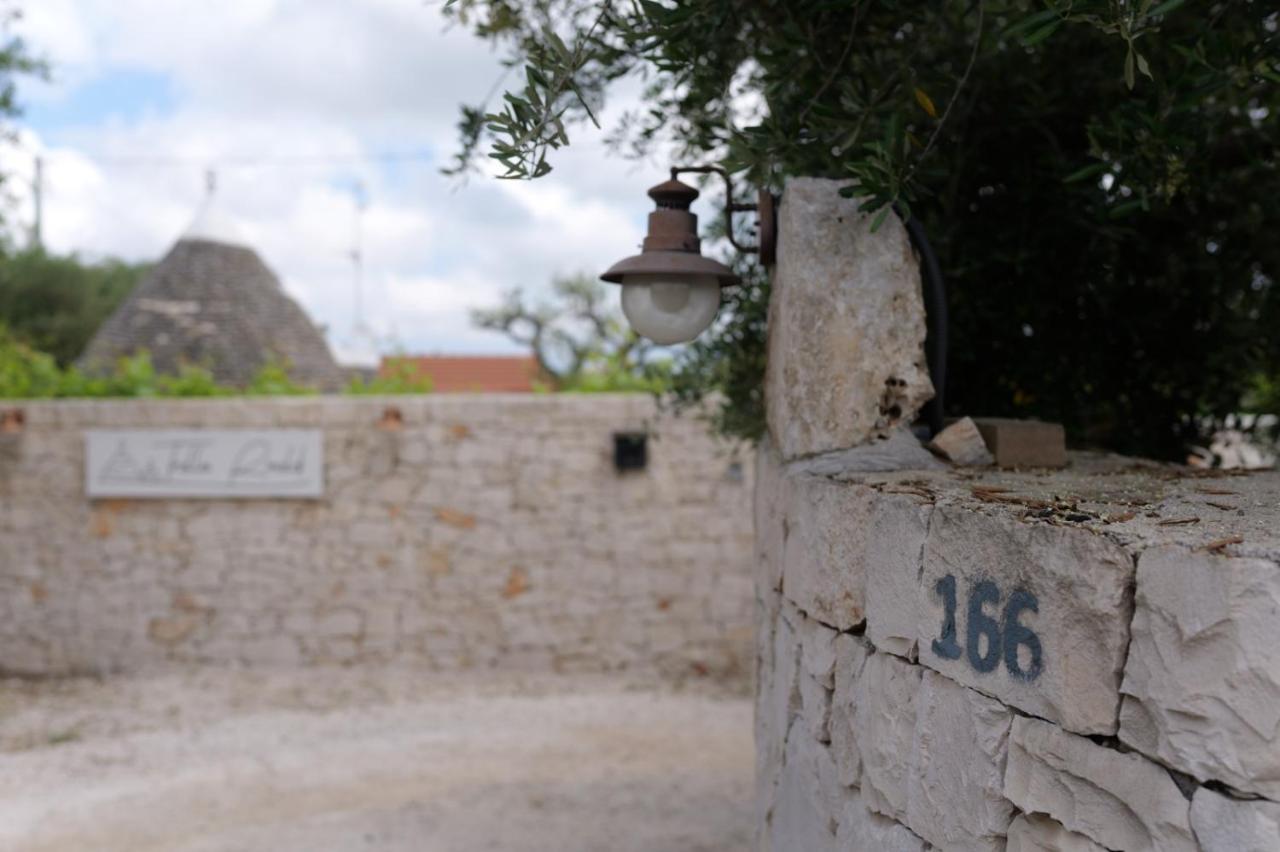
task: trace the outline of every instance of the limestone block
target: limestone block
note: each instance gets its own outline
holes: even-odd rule
[[[207,620],[200,613],[181,612],[165,617],[158,617],[151,619],[148,625],[148,636],[154,641],[163,645],[175,645],[186,640]]]
[[[803,850],[807,852],[837,852],[836,832],[840,817],[853,792],[845,790],[837,783],[835,765],[827,749],[807,734],[798,720],[787,735],[784,764],[776,793],[776,803],[771,821],[770,830],[773,850]]]
[[[1106,848],[1140,852],[1195,852],[1198,848],[1191,831],[1189,804],[1166,769],[1136,754],[1114,751],[1041,720],[1019,717],[1013,723],[1004,789],[1006,797],[1021,810],[1049,815],[1071,831],[1083,834]]]
[[[800,678],[801,712],[807,731],[815,740],[828,745],[831,741],[830,724],[832,705],[832,691],[815,678],[807,673],[803,673]]]
[[[853,688],[853,731],[862,768],[862,793],[869,808],[900,822],[906,819],[913,767],[911,758],[915,733],[917,697],[921,687],[923,669],[886,654],[871,654]]]
[[[393,640],[397,634],[397,617],[398,607],[391,601],[384,601],[369,605],[364,610],[364,619],[363,626],[365,642]]]
[[[1280,803],[1264,800],[1242,800],[1229,798],[1202,786],[1196,790],[1191,806],[1191,823],[1203,852],[1274,852],[1280,848]]]
[[[972,418],[964,417],[949,425],[935,436],[928,445],[930,449],[949,461],[962,466],[987,466],[994,463],[994,459]]]
[[[312,628],[315,636],[324,637],[354,637],[363,632],[363,617],[359,611],[345,607],[318,614],[313,623]]]
[[[800,694],[800,642],[788,620],[776,611],[770,620],[763,622],[772,629],[761,630],[756,704],[755,721],[756,763],[756,812],[758,832],[767,825],[775,804],[775,789],[783,767],[785,740],[793,719],[799,714],[802,700]]]
[[[852,728],[862,766],[861,789],[866,805],[873,811],[903,823],[925,840],[946,849],[1000,849],[1013,812],[1002,793],[1006,751],[1012,713],[998,702],[967,689],[939,675],[886,654],[870,654],[853,687]],[[843,727],[837,712],[833,724],[833,748],[839,761]],[[843,710],[843,695],[837,695],[836,707]]]
[[[290,636],[280,636],[251,638],[235,643],[241,650],[243,661],[250,666],[261,665],[275,667],[295,667],[301,662],[302,656],[296,640]]]
[[[1128,644],[1132,597],[1133,559],[1118,544],[1085,530],[1030,523],[1008,516],[991,516],[959,506],[939,506],[934,510],[924,553],[918,638],[920,662],[958,681],[1029,713],[1083,734],[1114,734],[1117,727],[1121,673]]]
[[[837,632],[795,611],[793,607],[788,607],[791,621],[796,626],[801,648],[801,664],[802,672],[799,684],[803,717],[810,735],[820,742],[830,743],[829,728],[834,677]]]
[[[836,644],[839,634],[834,630],[812,619],[797,615],[795,624],[801,645],[801,663],[805,672],[826,688],[832,688],[836,654]]]
[[[1107,850],[1083,835],[1067,830],[1060,822],[1039,814],[1020,814],[1015,817],[1008,830],[1007,845],[1007,852],[1107,852]]]
[[[756,573],[756,583],[763,589],[776,590],[781,588],[784,552],[787,528],[785,511],[789,481],[783,474],[776,452],[765,439],[758,449],[756,463],[756,484],[753,495]]]
[[[1280,800],[1280,565],[1261,559],[1232,558],[1171,547],[1145,550],[1139,562],[1132,644],[1124,678],[1120,738],[1129,745],[1203,781],[1219,780],[1235,788]]]
[[[907,817],[905,822],[914,832],[940,848],[951,850],[1002,850],[1013,810],[1003,794],[1003,782],[1012,712],[1002,704],[930,671],[925,671],[916,702],[916,725],[909,758]]]
[[[858,200],[840,197],[841,181],[797,177],[787,183],[779,212],[779,255],[772,279],[765,391],[769,431],[784,460],[854,446],[901,423],[910,423],[921,405],[933,395],[924,354],[925,316],[918,269],[905,228],[894,215],[875,233],[870,232],[870,216],[858,211]]]
[[[786,597],[810,617],[838,630],[847,630],[861,624],[865,617],[864,594],[864,575],[867,548],[873,534],[869,524],[875,492],[861,486],[838,483],[821,476],[797,476],[790,479],[786,512],[787,531],[784,549],[782,588]]]
[[[346,664],[354,662],[358,659],[361,650],[359,644],[354,638],[346,637],[339,637],[323,640],[311,650],[310,662],[323,665],[332,664]]]
[[[847,802],[841,815],[837,831],[837,848],[851,852],[923,852],[933,848],[903,825],[870,810],[860,796],[856,796]]]
[[[865,567],[865,591],[867,615],[866,636],[877,649],[912,659],[916,659],[918,626],[921,621],[920,575],[929,522],[934,507],[902,494],[878,494],[869,524],[873,534],[869,537]]]
[[[849,634],[839,634],[836,641],[836,659],[834,673],[834,686],[829,724],[830,748],[836,763],[839,782],[847,786],[858,786],[861,781],[861,760],[854,728],[855,722],[854,704],[855,688],[864,668],[870,652],[863,640]]]

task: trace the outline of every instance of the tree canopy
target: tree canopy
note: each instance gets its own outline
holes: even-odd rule
[[[27,43],[15,30],[22,16],[21,7],[13,0],[0,0],[0,144],[8,144],[14,141],[16,134],[14,122],[22,113],[18,98],[18,82],[25,77],[44,78],[48,73],[48,66],[44,59],[31,51]],[[0,236],[8,238],[10,227],[6,209],[0,205]],[[0,187],[8,180],[10,176],[0,171]]]
[[[619,391],[658,390],[666,387],[667,362],[651,360],[653,345],[630,329],[619,311],[609,303],[606,287],[589,275],[555,277],[551,284],[552,299],[539,302],[532,300],[519,288],[509,290],[499,306],[473,310],[470,318],[477,327],[504,333],[514,342],[529,347],[537,361],[541,373],[553,380],[557,389],[571,391]]]
[[[643,153],[668,144],[684,162],[717,161],[746,181],[778,188],[790,174],[842,178],[878,219],[893,206],[925,223],[948,280],[952,319],[948,406],[953,413],[1037,416],[1063,421],[1077,441],[1154,455],[1177,456],[1207,422],[1235,410],[1260,375],[1280,376],[1280,299],[1274,290],[1280,262],[1277,148],[1280,137],[1280,11],[1259,0],[953,0],[919,4],[890,0],[716,0],[583,2],[579,0],[450,0],[447,13],[503,48],[524,77],[499,103],[463,107],[458,171],[486,151],[512,179],[545,175],[577,123],[595,121],[610,87],[627,78],[643,81],[644,103],[609,130],[621,153]],[[676,377],[689,395],[714,388],[725,395],[721,424],[739,434],[759,435],[765,286],[760,283],[730,297],[733,314],[688,350]]]
[[[68,365],[79,356],[96,330],[124,299],[148,268],[146,264],[131,264],[114,260],[86,264],[74,256],[52,256],[36,248],[7,255],[0,255],[0,319],[14,336],[50,355],[62,366]]]

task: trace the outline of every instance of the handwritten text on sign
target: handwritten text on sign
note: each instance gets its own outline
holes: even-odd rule
[[[275,429],[271,430],[92,430],[86,433],[86,494],[90,497],[320,497],[323,493],[323,444],[320,430]]]

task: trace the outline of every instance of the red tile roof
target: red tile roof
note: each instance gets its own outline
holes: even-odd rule
[[[543,381],[536,359],[531,356],[396,356],[383,358],[379,373],[386,374],[395,366],[406,362],[411,363],[417,373],[431,378],[433,392],[446,393],[487,392],[533,392],[536,382]]]

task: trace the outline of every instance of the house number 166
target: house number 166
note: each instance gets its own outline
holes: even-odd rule
[[[985,610],[988,605],[999,607],[1001,596],[1000,588],[991,580],[978,580],[970,589],[967,603],[965,645],[962,649],[957,640],[957,586],[955,576],[949,574],[936,581],[935,590],[945,607],[940,637],[932,641],[932,650],[940,659],[955,660],[964,655],[975,670],[981,673],[993,672],[1002,660],[1010,675],[1019,680],[1034,681],[1042,671],[1042,647],[1038,635],[1020,623],[1019,617],[1023,611],[1038,613],[1038,599],[1023,589],[1015,589],[1005,602],[999,622]],[[1019,653],[1019,646],[1025,646],[1029,653],[1029,662],[1024,668]]]

